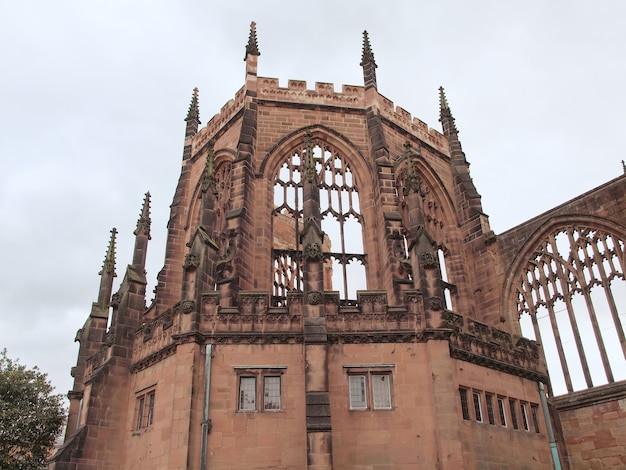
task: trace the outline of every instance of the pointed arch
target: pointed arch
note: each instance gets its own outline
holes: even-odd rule
[[[287,153],[295,151],[302,145],[302,139],[304,134],[309,131],[313,140],[324,142],[332,146],[348,159],[349,163],[354,167],[355,173],[362,175],[371,174],[374,170],[362,153],[360,149],[344,135],[337,131],[327,126],[317,124],[310,126],[305,126],[295,130],[281,138],[271,147],[267,151],[259,167],[259,173],[266,178],[270,178],[277,172],[280,165],[282,164],[281,157]]]
[[[216,224],[214,228],[217,231],[221,231],[223,223],[219,223],[226,217],[224,213],[227,209],[230,195],[230,167],[237,154],[235,150],[228,148],[222,148],[214,150],[215,160],[215,174],[218,186],[218,193],[216,199]],[[193,188],[190,200],[190,205],[185,223],[185,227],[189,234],[189,238],[193,235],[195,227],[199,224],[200,218],[202,178],[203,180],[204,165]],[[202,152],[198,152],[198,156]]]
[[[514,259],[506,275],[502,303],[503,312],[509,316],[522,334],[541,343],[552,381],[552,387],[556,394],[578,390],[626,378],[626,340],[624,333],[626,326],[626,276],[626,230],[621,226],[603,218],[592,216],[561,216],[550,219],[533,233]]]
[[[304,127],[284,137],[269,151],[261,166],[263,179],[273,183],[272,200],[268,202],[267,212],[272,214],[272,241],[274,281],[274,300],[279,303],[285,300],[287,292],[302,289],[303,285],[301,234],[304,227],[302,216],[305,202],[303,198],[304,161],[308,145],[313,156],[319,194],[317,213],[321,221],[321,229],[325,232],[322,249],[325,290],[337,290],[344,301],[356,300],[356,291],[367,289],[366,256],[364,252],[365,223],[366,216],[360,196],[362,187],[367,188],[367,204],[371,206],[371,179],[366,177],[372,170],[358,149],[340,134],[324,126]]]

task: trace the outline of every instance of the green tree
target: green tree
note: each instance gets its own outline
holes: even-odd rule
[[[5,348],[0,355],[0,470],[31,470],[43,467],[63,423],[65,416],[62,394],[53,394],[53,388],[46,375],[36,367],[30,369],[7,357],[7,352]]]

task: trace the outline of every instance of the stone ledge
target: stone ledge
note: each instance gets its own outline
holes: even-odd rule
[[[578,409],[603,403],[619,400],[626,398],[626,380],[621,381],[599,386],[589,389],[578,391],[555,397],[552,397],[548,400],[555,406],[559,412]]]

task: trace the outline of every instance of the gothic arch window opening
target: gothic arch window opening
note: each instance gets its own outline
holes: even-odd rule
[[[442,285],[447,310],[448,309],[453,310],[453,300],[452,295],[456,288],[454,285],[449,282],[446,264],[446,250],[440,245],[437,250],[438,259],[441,273]]]
[[[573,225],[558,230],[544,238],[528,263],[518,282],[516,293],[517,305],[522,333],[542,344],[551,378],[553,393],[557,395],[612,382],[626,378],[626,342],[624,338],[624,327],[626,323],[626,282],[624,278],[624,241],[609,232],[577,225]]]
[[[326,144],[318,143],[312,147],[318,179],[321,223],[323,233],[324,285],[325,290],[338,290],[343,303],[356,300],[356,291],[366,289],[365,265],[362,231],[362,217],[357,186],[350,166],[343,156]],[[303,287],[302,256],[300,241],[302,226],[303,191],[301,173],[301,151],[295,151],[283,164],[279,170],[274,183],[274,200],[273,220],[274,238],[273,244],[274,258],[274,302],[279,305],[283,305],[288,291],[301,291]]]

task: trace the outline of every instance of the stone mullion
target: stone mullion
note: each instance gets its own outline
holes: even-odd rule
[[[587,283],[584,272],[584,267],[577,268],[579,273],[583,295],[593,330],[599,352],[602,359],[602,363],[607,380],[611,383],[614,381],[613,374],[602,336],[598,322],[598,318],[596,315],[596,310],[591,299],[591,294],[592,282]],[[602,262],[597,251],[597,247],[595,243],[591,243],[587,240],[593,252],[593,258],[590,258],[586,249],[582,249],[585,254],[585,262],[582,266],[586,266],[589,273],[589,281],[596,280],[592,265],[595,263],[599,272],[603,272]],[[572,247],[576,246],[573,235],[571,231],[567,233]],[[580,335],[577,327],[573,334]]]
[[[594,387],[588,365],[577,322],[576,317],[571,300],[574,293],[567,290],[567,280],[563,268],[565,262],[562,256],[557,260],[555,259],[562,290],[564,294],[564,300],[574,338],[586,383],[588,388]],[[575,271],[573,273],[581,287],[582,291],[585,292],[585,284],[584,275],[577,269],[572,266]],[[555,239],[552,234],[550,237],[550,243],[555,254],[560,254]],[[570,248],[576,245],[570,229],[567,233],[570,243]]]
[[[307,467],[319,470],[332,468],[332,436],[328,368],[328,344],[323,297],[324,286],[323,277],[323,233],[321,229],[320,198],[320,188],[319,177],[315,171],[315,160],[309,134],[307,134],[306,148],[302,155],[302,174],[303,198],[302,211],[304,225],[301,236],[303,258],[304,318],[304,349],[305,379],[307,450]]]
[[[615,253],[616,258],[617,258],[620,265],[622,275],[623,273],[624,275],[626,268],[626,252],[621,248],[620,244],[620,240],[615,240],[615,237],[611,237],[613,238],[613,242]]]
[[[546,280],[543,270],[538,265],[536,267],[540,274],[540,278],[538,282],[538,289],[540,285],[546,300],[546,308],[547,308],[551,324],[552,331],[557,349],[562,370],[568,391],[573,391],[569,369],[563,347],[556,319],[556,315],[554,309],[554,302],[552,298],[550,298]],[[533,273],[533,278],[536,279]]]
[[[611,282],[608,278],[603,264],[599,264],[599,269],[602,279],[604,290],[618,336],[621,345],[624,358],[626,358],[626,337],[619,317],[619,313],[611,289]],[[613,258],[611,250],[609,250],[606,240],[606,236],[603,236],[602,239],[605,255],[611,267],[613,273],[615,273],[615,267],[612,258]]]

